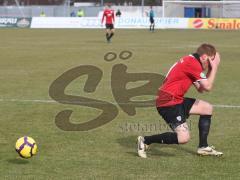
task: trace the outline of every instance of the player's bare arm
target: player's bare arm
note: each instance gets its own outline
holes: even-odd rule
[[[197,81],[193,83],[194,87],[196,88],[199,93],[203,93],[204,91],[203,87],[201,87],[200,83]]]
[[[199,89],[201,89],[201,88],[205,91],[211,91],[213,86],[216,75],[218,68],[218,67],[220,63],[220,57],[219,53],[216,53],[216,55],[213,60],[209,59],[208,62],[209,60],[209,66],[210,66],[208,70],[207,77],[207,78],[208,79],[199,81],[200,86]]]

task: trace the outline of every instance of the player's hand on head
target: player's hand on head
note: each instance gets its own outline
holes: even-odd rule
[[[219,64],[220,62],[220,56],[219,52],[216,52],[216,54],[214,60],[215,61],[217,62],[214,62]]]
[[[210,64],[212,68],[217,68],[220,63],[220,54],[217,52],[213,60],[210,60]]]

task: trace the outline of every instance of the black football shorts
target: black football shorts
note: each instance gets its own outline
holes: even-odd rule
[[[186,118],[187,120],[189,116],[189,113],[192,107],[196,100],[197,99],[189,98],[184,98],[184,100],[181,104],[173,105],[175,106],[161,107],[157,107],[157,109],[159,113],[166,122],[171,128],[173,130],[178,126],[186,122]]]
[[[150,17],[150,23],[153,24],[154,22],[154,18],[152,17]]]
[[[109,30],[114,29],[114,25],[112,24],[106,24],[105,27],[106,25],[106,29],[111,29]]]

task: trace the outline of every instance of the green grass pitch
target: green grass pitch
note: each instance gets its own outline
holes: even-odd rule
[[[240,31],[176,30],[156,30],[155,34],[145,30],[117,30],[111,44],[106,43],[104,30],[82,30],[64,29],[60,30],[46,29],[0,29],[1,38],[0,43],[0,93],[0,179],[116,179],[222,179],[239,179],[240,159],[239,153],[240,145],[239,136],[240,118],[240,100],[239,96],[240,88],[239,78],[240,56]],[[195,154],[198,143],[198,117],[193,116],[187,121],[191,123],[191,140],[188,144],[168,146],[153,145],[148,155],[148,159],[137,158],[135,141],[137,136],[164,132],[168,130],[163,121],[157,113],[154,107],[144,108],[137,108],[136,116],[128,116],[116,103],[111,92],[111,73],[113,65],[121,63],[126,65],[129,73],[136,73],[147,72],[165,74],[173,63],[182,56],[193,52],[200,44],[206,42],[211,43],[216,46],[221,55],[222,60],[213,91],[205,94],[198,94],[193,88],[188,92],[188,96],[200,98],[208,101],[215,105],[232,105],[236,107],[215,107],[211,130],[209,137],[209,143],[215,146],[219,150],[224,152],[224,156],[220,158],[212,157],[200,157]],[[57,113],[65,109],[73,110],[72,121],[78,123],[94,118],[100,113],[96,110],[82,106],[65,105],[53,102],[48,93],[50,84],[64,72],[80,65],[94,65],[103,71],[103,77],[99,85],[94,93],[84,93],[83,87],[86,80],[86,76],[74,80],[66,90],[68,94],[89,97],[114,103],[119,111],[118,116],[111,122],[96,129],[84,132],[78,131],[73,132],[60,130],[55,124],[55,117]],[[17,138],[25,135],[30,136],[37,141],[39,152],[35,157],[26,160],[19,158],[14,148]],[[134,55],[129,59],[124,61],[117,57],[114,61],[108,62],[104,61],[104,56],[108,51],[118,54],[125,50],[131,51]],[[161,125],[159,129],[147,129],[148,124],[156,124]],[[131,86],[142,85],[142,82],[137,82]],[[138,97],[143,99],[148,97]]]

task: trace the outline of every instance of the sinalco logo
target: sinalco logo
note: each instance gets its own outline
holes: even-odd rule
[[[198,29],[202,27],[204,23],[203,24],[203,20],[199,19],[197,19],[193,21],[193,27]]]

